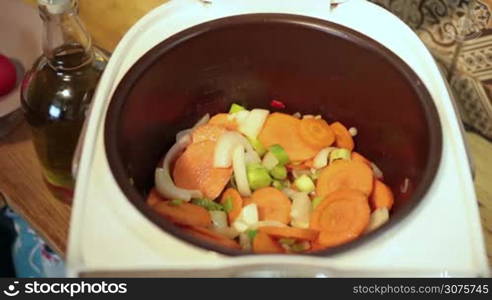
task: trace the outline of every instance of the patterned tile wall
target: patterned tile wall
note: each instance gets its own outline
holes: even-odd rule
[[[394,13],[412,28],[429,48],[446,73],[465,124],[492,140],[492,4],[492,0],[370,0]]]

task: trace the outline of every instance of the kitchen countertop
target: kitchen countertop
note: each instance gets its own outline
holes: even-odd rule
[[[70,213],[70,206],[57,200],[52,196],[42,180],[39,163],[36,159],[27,124],[24,122],[9,135],[0,140],[0,189],[7,197],[7,204],[26,219],[37,233],[46,240],[51,247],[63,256],[66,251]],[[109,0],[101,1],[93,0],[80,0],[80,14],[92,35],[96,44],[111,51],[129,27],[149,10],[167,1],[164,0],[127,1]],[[473,133],[467,133],[466,136],[476,168],[475,187],[479,201],[480,211],[487,248],[489,263],[492,267],[492,184],[492,169],[489,160],[492,155],[492,143]],[[34,4],[35,0],[25,0]]]

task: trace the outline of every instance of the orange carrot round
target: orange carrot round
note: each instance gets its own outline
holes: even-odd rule
[[[252,194],[251,198],[252,202],[256,204],[258,208],[259,218],[260,220],[264,220],[277,221],[286,224],[290,222],[291,201],[289,199],[286,195],[277,189],[272,187],[266,187],[257,190]]]
[[[177,205],[174,204],[170,201],[164,201],[154,205],[153,208],[156,212],[169,220],[174,223],[181,225],[206,227],[211,225],[211,220],[209,212],[207,210],[200,206],[185,202]]]
[[[354,142],[352,136],[344,125],[339,122],[335,122],[330,125],[330,126],[333,131],[335,135],[335,143],[337,147],[343,148],[347,149],[351,151],[354,149]]]
[[[283,253],[285,252],[283,248],[274,240],[267,234],[263,232],[260,231],[259,230],[253,240],[252,246],[253,252],[258,253],[268,253],[272,254],[277,253]]]
[[[362,234],[369,223],[370,217],[370,208],[366,196],[359,191],[348,189],[340,189],[327,196],[315,209],[311,217],[310,227],[320,231],[317,242],[322,245],[327,247],[331,247],[343,244],[353,240]]]
[[[212,231],[203,227],[192,226],[188,227],[183,227],[184,231],[193,236],[197,238],[203,239],[208,241],[212,243],[215,243],[228,248],[237,249],[241,249],[240,245],[235,241],[224,236],[218,233]]]
[[[221,113],[214,115],[208,122],[208,124],[221,126],[229,130],[236,130],[238,126],[238,125],[235,119],[231,118],[229,114],[225,113]]]
[[[267,234],[274,237],[279,238],[290,238],[302,240],[313,241],[317,239],[319,231],[311,229],[307,229],[291,227],[264,226],[259,228],[259,231]]]
[[[290,115],[279,113],[271,113],[267,119],[258,137],[259,141],[267,148],[273,145],[277,144],[283,147],[287,153],[291,161],[303,161],[314,157],[318,153],[318,148],[310,146],[311,145],[305,143],[298,133],[298,129],[300,124],[300,120]]]
[[[369,202],[374,210],[380,208],[386,208],[389,210],[391,209],[394,203],[394,197],[392,192],[390,188],[381,181],[375,178],[374,183],[374,187],[372,193],[369,198]]]
[[[197,143],[205,141],[211,141],[216,142],[218,139],[226,130],[224,127],[217,125],[209,124],[205,124],[200,126],[199,126],[193,130],[192,135],[192,139],[193,143]]]
[[[371,162],[369,160],[359,153],[354,151],[354,152],[351,153],[351,158],[352,160],[356,160],[364,163],[368,165],[369,166],[371,166]]]
[[[349,188],[358,190],[368,196],[370,195],[373,187],[373,171],[365,163],[355,160],[337,160],[321,170],[316,185],[316,190],[317,196],[324,197],[341,188]]]
[[[228,183],[232,174],[232,168],[214,168],[213,164],[215,147],[216,143],[210,140],[190,144],[176,162],[173,171],[173,179],[177,187],[193,190],[199,190],[208,198],[213,199],[217,198]]]
[[[305,143],[315,148],[320,149],[330,146],[335,140],[335,135],[333,131],[326,121],[322,119],[306,118],[301,120],[300,119],[299,134]]]
[[[224,204],[230,199],[230,200],[232,204],[232,209],[228,212],[228,216],[229,224],[233,224],[232,223],[239,215],[242,209],[243,205],[243,200],[241,196],[237,190],[233,188],[228,188],[223,194],[221,199],[221,203]]]

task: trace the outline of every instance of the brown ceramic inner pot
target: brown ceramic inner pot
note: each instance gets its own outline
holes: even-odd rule
[[[281,14],[251,14],[225,18],[198,25],[176,34],[157,45],[138,60],[119,83],[110,103],[105,124],[105,143],[109,164],[116,181],[130,202],[143,214],[165,231],[192,244],[229,255],[245,254],[188,236],[175,226],[152,211],[145,203],[146,195],[154,183],[154,169],[159,161],[174,142],[177,131],[190,127],[206,113],[214,114],[227,111],[233,102],[252,108],[265,108],[273,110],[269,105],[272,99],[280,100],[287,106],[282,112],[321,115],[328,121],[336,120],[357,128],[356,150],[370,159],[383,170],[385,180],[395,195],[395,202],[389,222],[380,229],[348,244],[320,252],[315,255],[329,255],[368,242],[406,217],[423,199],[436,173],[441,157],[442,138],[439,117],[430,95],[417,75],[397,56],[370,38],[345,27],[326,21],[307,17]],[[401,192],[406,178],[409,183],[407,192]]]

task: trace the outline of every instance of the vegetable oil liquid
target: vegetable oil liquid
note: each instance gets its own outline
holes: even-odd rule
[[[22,89],[21,100],[26,119],[31,128],[33,143],[39,160],[42,166],[45,181],[52,186],[50,191],[73,190],[74,182],[71,171],[72,160],[82,126],[98,81],[107,61],[107,56],[95,46],[89,54],[85,49],[76,45],[64,45],[53,51],[54,55],[48,59],[45,55],[39,58],[25,78]],[[66,196],[54,194],[60,199]]]

